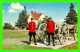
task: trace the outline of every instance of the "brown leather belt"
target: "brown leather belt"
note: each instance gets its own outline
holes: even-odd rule
[[[52,27],[47,27],[50,28],[54,28]]]
[[[36,28],[34,27],[29,27],[32,28]]]

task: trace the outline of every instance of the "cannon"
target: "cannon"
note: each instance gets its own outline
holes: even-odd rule
[[[59,41],[62,45],[63,44],[68,40],[69,40],[70,34],[71,32],[68,24],[65,23],[65,25],[64,24],[60,24],[60,25],[57,24],[56,28],[57,28],[54,33],[56,37],[56,39],[57,37]],[[41,23],[38,28],[37,33],[37,35],[40,41],[41,40],[43,42],[45,42],[47,39],[46,26],[47,26],[46,23]],[[73,35],[74,39],[78,39],[77,38],[75,35],[76,32],[73,31],[77,31],[77,26],[75,26],[74,30],[72,30],[73,32],[71,33],[75,32],[74,33]],[[63,35],[64,31],[65,33],[66,36]],[[63,25],[65,26],[64,28],[66,29],[63,29]]]
[[[41,23],[38,28],[37,33],[38,38],[39,36],[39,40],[43,41],[43,42],[47,40],[47,36],[46,29],[46,23]],[[59,25],[57,25],[57,29],[58,27],[57,33],[55,33],[56,37],[58,38],[60,43],[63,44],[65,42],[65,38],[61,33],[60,35],[61,30]]]
[[[72,24],[74,25],[68,25],[69,30],[69,34],[70,34],[75,38],[73,39],[77,41],[78,35],[77,34],[78,32],[77,27],[79,25],[75,24]],[[67,36],[70,37],[70,36],[71,35]]]

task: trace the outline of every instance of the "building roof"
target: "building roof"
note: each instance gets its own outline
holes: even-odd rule
[[[42,14],[43,13],[38,13],[31,11],[31,14],[35,20],[38,20]]]

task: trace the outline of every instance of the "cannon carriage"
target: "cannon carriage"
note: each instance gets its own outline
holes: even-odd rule
[[[63,44],[66,42],[67,39],[68,41],[71,31],[68,24],[66,24],[64,25],[64,24],[60,24],[62,25],[56,25],[56,29],[54,35],[55,33],[56,39],[57,37],[59,41],[62,45]],[[47,31],[46,26],[47,26],[45,22],[43,23],[41,23],[38,28],[37,33],[37,35],[39,39],[40,40],[44,42],[47,40],[47,34],[46,29]],[[75,35],[76,32],[73,31],[77,31],[77,26],[75,26],[74,30],[71,30],[75,33],[72,35]],[[72,36],[75,38],[73,39],[77,39],[77,37],[76,36]],[[63,25],[66,27],[64,27],[65,29],[63,31],[62,27],[63,29]],[[63,35],[64,31],[66,36]]]
[[[69,34],[70,34],[75,38],[73,39],[77,41],[78,35],[77,34],[78,32],[77,27],[79,25],[75,24],[72,24],[74,25],[68,25],[69,30]],[[70,37],[70,36],[71,35],[67,36]]]

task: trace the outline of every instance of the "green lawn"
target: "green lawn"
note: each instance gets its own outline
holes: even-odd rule
[[[3,40],[9,38],[29,38],[28,33],[28,31],[24,30],[3,30]],[[36,47],[24,45],[17,45],[13,44],[15,45],[3,44],[3,49],[49,49],[49,48]],[[71,44],[71,45],[60,48],[61,49],[77,49],[77,43],[73,43],[75,44]],[[52,49],[50,49],[50,50],[51,50]]]
[[[72,45],[65,46],[59,49],[77,49],[78,48],[77,43],[78,42],[71,44]]]
[[[13,45],[3,44],[3,49],[8,49],[12,50],[10,49],[17,50],[17,49],[24,50],[28,50],[26,49],[30,50],[33,49],[39,50],[43,49],[44,50],[53,50],[53,49],[41,47],[36,47],[25,45]],[[71,49],[77,49],[78,45],[77,47],[77,42],[70,45],[66,46],[65,46],[57,50],[62,50],[66,49],[70,50]]]
[[[28,38],[29,36],[28,35],[28,31],[26,30],[3,30],[3,39],[8,38]],[[70,36],[72,36],[71,34]],[[36,35],[36,37],[37,37],[37,36]],[[55,35],[55,37],[56,37],[56,36]]]
[[[29,38],[28,33],[28,31],[22,30],[3,30],[3,40],[9,38]],[[23,45],[17,45],[13,44],[15,45],[3,44],[3,49],[50,49],[48,48],[36,47]],[[27,41],[28,41],[28,40],[27,39]]]
[[[36,47],[27,45],[9,45],[3,44],[3,49],[8,50],[6,49],[10,49],[11,51],[11,49],[16,50],[32,50],[30,49],[39,50],[43,50],[41,49],[46,50],[53,50],[49,48],[40,47]]]
[[[14,30],[3,30],[3,39],[10,38],[25,38],[29,37],[28,34],[28,32],[26,31]]]

